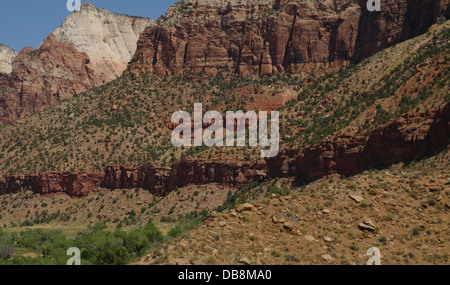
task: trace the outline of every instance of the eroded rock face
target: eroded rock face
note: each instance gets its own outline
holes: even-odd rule
[[[366,7],[367,0],[354,1],[348,0],[335,1],[311,0],[266,0],[262,1],[242,0],[225,1],[217,0],[185,0],[171,7],[165,16],[159,20],[158,24],[146,29],[139,40],[137,51],[128,70],[135,75],[150,71],[165,74],[189,75],[198,73],[215,74],[221,70],[230,71],[243,76],[253,73],[270,74],[286,71],[297,73],[315,70],[331,72],[363,59],[380,50],[423,33],[442,16],[448,14],[448,0],[390,0],[382,1],[382,12],[369,12]]]
[[[437,150],[447,147],[450,142],[450,103],[448,103],[433,114],[419,114],[412,116],[406,116],[392,121],[387,124],[372,131],[368,138],[355,138],[343,135],[323,142],[316,146],[306,148],[298,151],[292,150],[287,151],[275,158],[267,160],[269,177],[282,177],[293,176],[302,181],[309,181],[333,174],[339,174],[349,176],[362,172],[366,170],[389,165],[431,153]]]
[[[116,165],[111,165],[106,168],[103,186],[109,189],[137,188],[142,188],[148,190],[152,193],[158,195],[164,195],[178,187],[183,187],[192,184],[199,185],[204,184],[217,183],[222,185],[235,187],[244,184],[250,180],[258,180],[266,177],[265,164],[241,161],[229,162],[212,162],[196,160],[182,160],[173,164],[171,168],[159,168],[150,163],[135,168]]]
[[[44,109],[57,103],[62,100],[70,98],[76,94],[94,87],[99,83],[96,79],[87,54],[79,52],[73,45],[67,42],[60,42],[51,34],[41,45],[39,49],[35,50],[29,47],[22,50],[15,59],[12,65],[13,70],[10,75],[0,75],[0,122],[4,124],[21,118]]]
[[[97,9],[90,3],[83,3],[80,8],[80,12],[75,11],[65,19],[61,27],[55,30],[53,34],[60,41],[67,41],[73,44],[79,51],[87,53],[90,58],[95,77],[105,83],[113,80],[122,75],[132,57],[136,51],[137,41],[140,35],[146,27],[155,23],[152,19],[147,18],[133,17],[109,12],[105,9]]]
[[[98,187],[103,180],[103,173],[69,173],[47,172],[46,173],[25,175],[11,175],[6,177],[4,181],[0,181],[0,194],[15,193],[19,192],[24,189],[29,189],[36,193],[43,194],[51,194],[64,193],[74,197],[80,197],[85,196],[97,190]]]
[[[338,6],[332,1],[278,1],[274,0],[256,1],[182,1],[171,8],[159,24],[146,29],[138,42],[138,49],[129,68],[134,75],[147,71],[181,74],[203,72],[209,74],[214,74],[223,69],[245,76],[251,73],[271,74],[288,70],[293,72],[308,71],[320,66],[337,69],[347,65],[352,58],[357,34],[360,11],[359,6],[351,5],[352,1],[342,0]]]
[[[11,73],[12,69],[12,63],[17,55],[17,52],[7,46],[0,44],[0,73],[4,73],[7,74]]]
[[[356,44],[354,58],[353,62],[358,62],[378,51],[414,37],[424,33],[441,17],[449,18],[450,0],[387,0],[382,2],[381,12],[370,12],[366,9],[362,9],[362,12],[359,27],[360,31]],[[365,7],[367,0],[359,0],[360,7]]]

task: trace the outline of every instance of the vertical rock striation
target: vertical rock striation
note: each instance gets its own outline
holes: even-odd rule
[[[159,19],[158,23],[146,29],[139,40],[137,51],[128,69],[135,76],[147,71],[165,74],[190,75],[199,73],[214,74],[222,70],[245,76],[255,72],[265,75],[287,71],[292,73],[307,72],[315,70],[331,72],[361,60],[380,50],[423,33],[442,16],[449,17],[449,0],[390,0],[382,1],[382,12],[369,12],[366,7],[367,0],[354,1],[350,0],[265,0],[261,1],[243,0],[183,0],[170,8],[165,16]]]
[[[62,25],[53,32],[58,41],[67,41],[73,44],[79,51],[87,53],[91,60],[93,70],[96,78],[101,79],[103,83],[113,80],[122,75],[132,57],[136,50],[138,38],[147,26],[154,24],[154,20],[148,18],[134,17],[109,12],[105,9],[98,9],[90,3],[83,3],[80,8],[79,12],[75,11],[65,19]]]

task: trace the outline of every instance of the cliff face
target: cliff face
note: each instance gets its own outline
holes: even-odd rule
[[[116,165],[108,166],[105,172],[104,186],[109,189],[137,188],[136,187],[145,189],[156,195],[164,195],[178,187],[183,187],[192,184],[198,185],[205,184],[216,183],[227,186],[235,187],[245,183],[250,180],[255,179],[261,179],[266,177],[265,164],[261,164],[241,161],[231,162],[219,162],[192,160],[182,160],[173,164],[171,168],[157,168],[151,163],[135,168],[120,166]]]
[[[90,58],[95,77],[103,83],[113,80],[122,75],[132,57],[136,51],[137,41],[140,35],[146,27],[155,23],[152,19],[127,16],[109,12],[104,9],[97,9],[90,3],[83,3],[80,8],[80,12],[74,12],[66,18],[62,25],[53,32],[58,41],[66,41],[71,43],[81,52],[87,53]]]
[[[17,55],[17,52],[13,50],[7,46],[0,44],[0,73],[4,73],[8,74],[11,73],[12,69],[12,63]]]
[[[23,189],[29,189],[36,193],[43,194],[50,194],[65,193],[74,197],[80,197],[85,196],[96,190],[103,180],[103,174],[99,173],[67,173],[47,172],[45,173],[32,175],[11,175],[6,177],[4,181],[0,181],[0,194],[15,193],[19,192]]]
[[[392,0],[388,1],[382,1],[382,12],[370,12],[366,9],[362,9],[362,13],[359,23],[360,32],[357,39],[353,61],[358,62],[378,51],[398,43],[417,36],[424,33],[442,16],[448,19],[450,15],[449,11],[450,5],[450,0]],[[360,7],[365,7],[367,0],[359,0]]]
[[[60,42],[51,34],[41,45],[39,49],[25,48],[17,55],[12,65],[13,72],[8,75],[4,75],[0,77],[0,123],[7,123],[19,119],[69,98],[78,93],[94,87],[97,83],[91,66],[89,57],[84,53],[79,52],[72,44],[65,42]]]
[[[270,74],[287,70],[292,72],[307,71],[322,66],[337,69],[347,65],[351,60],[358,30],[360,10],[358,6],[351,5],[351,1],[340,1],[343,3],[335,6],[332,1],[248,1],[183,1],[171,8],[158,25],[147,28],[138,42],[138,49],[129,68],[133,74],[149,71],[180,74],[204,72],[208,74],[215,74],[222,68],[245,76],[252,73]]]
[[[302,71],[321,70],[334,71],[365,58],[382,49],[425,32],[440,16],[448,14],[448,0],[391,0],[383,1],[381,12],[369,12],[366,7],[367,0],[360,0],[358,4],[353,1],[284,0],[246,1],[215,1],[185,0],[172,7],[157,25],[147,28],[138,41],[138,49],[128,70],[135,75],[148,72],[183,74],[200,73],[214,74],[223,69],[245,76],[251,73],[269,74],[286,71],[297,73]]]
[[[269,177],[276,177],[296,176],[300,181],[308,181],[332,174],[339,174],[349,176],[378,167],[387,166],[405,160],[428,154],[440,149],[446,148],[450,142],[450,104],[448,103],[433,114],[419,114],[409,117],[402,117],[372,131],[368,138],[353,138],[349,136],[340,136],[332,140],[325,141],[318,145],[301,150],[289,150],[274,159],[267,160]]]
[[[100,186],[111,190],[117,189],[141,188],[149,191],[153,194],[161,196],[166,194],[178,187],[183,187],[192,184],[198,185],[203,184],[217,183],[225,186],[236,187],[253,179],[261,179],[266,177],[265,164],[248,162],[213,162],[193,160],[183,160],[173,164],[171,168],[159,168],[150,163],[137,167],[129,167],[118,165],[111,165],[105,168],[105,173],[68,173],[48,172],[39,174],[19,175],[8,175],[0,184],[0,194],[16,193],[26,188],[41,194],[64,193],[75,197],[85,196],[94,191]]]

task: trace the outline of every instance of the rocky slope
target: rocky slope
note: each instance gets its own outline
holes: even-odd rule
[[[192,102],[204,102],[204,110],[261,110],[261,98],[280,103],[283,90],[290,90],[291,100],[280,110],[281,126],[281,150],[292,149],[297,151],[330,138],[341,135],[366,137],[374,129],[404,114],[431,113],[449,99],[448,78],[449,22],[428,33],[385,50],[359,64],[331,76],[327,76],[307,85],[301,77],[282,74],[269,78],[262,77],[251,80],[228,81],[218,77],[207,82],[160,76],[151,73],[135,78],[127,74],[101,88],[95,88],[38,114],[26,118],[19,123],[0,126],[0,175],[11,173],[37,173],[49,171],[67,172],[104,171],[107,165],[116,164],[136,167],[151,161],[158,167],[170,167],[173,162],[185,158],[203,161],[231,161],[245,159],[255,161],[261,160],[258,148],[176,148],[170,141],[171,132],[165,124],[175,111],[182,110],[192,111]]]
[[[367,138],[342,135],[313,146],[300,150],[288,150],[274,159],[268,160],[269,177],[286,177],[293,176],[303,183],[329,175],[336,174],[351,176],[366,170],[389,165],[405,160],[409,160],[422,155],[431,154],[448,146],[450,142],[450,103],[446,103],[433,114],[417,114],[396,119],[383,126],[372,131]]]
[[[325,141],[316,146],[306,148],[299,151],[289,150],[275,158],[267,160],[267,164],[238,161],[214,161],[182,160],[173,164],[171,168],[163,168],[155,167],[151,162],[139,167],[128,167],[117,165],[111,165],[107,167],[104,174],[82,173],[61,173],[51,172],[33,175],[7,175],[4,182],[0,182],[0,194],[11,193],[16,193],[27,187],[36,193],[44,194],[61,192],[74,196],[84,196],[94,191],[99,184],[108,189],[142,188],[149,191],[155,195],[166,195],[175,189],[191,185],[216,184],[233,187],[237,187],[251,181],[257,181],[267,178],[294,177],[300,182],[304,183],[330,175],[339,174],[350,176],[373,168],[387,166],[427,154],[431,154],[447,147],[450,142],[450,102],[440,108],[433,114],[418,114],[414,116],[397,119],[373,131],[367,138],[338,137],[330,141]]]
[[[17,52],[7,46],[0,44],[0,73],[5,73],[7,74],[11,73],[12,69],[12,63],[17,55]]]
[[[153,71],[163,74],[167,73],[182,74],[201,73],[214,74],[223,69],[245,76],[252,73],[269,74],[287,71],[296,73],[314,70],[331,71],[339,69],[369,56],[375,52],[423,33],[442,16],[449,16],[448,0],[436,1],[425,0],[421,1],[393,0],[383,2],[382,12],[367,12],[366,1],[361,0],[358,5],[352,1],[290,1],[286,0],[246,1],[209,1],[187,0],[180,2],[169,9],[166,16],[159,20],[157,25],[147,28],[138,42],[138,49],[129,68],[130,72],[136,75],[148,71]]]
[[[155,23],[152,19],[147,18],[133,17],[109,12],[105,9],[97,9],[90,3],[83,3],[80,8],[80,12],[75,12],[68,16],[60,27],[53,32],[58,41],[67,41],[73,44],[79,51],[87,53],[91,61],[95,77],[99,79],[104,83],[115,79],[121,75],[134,54],[136,50],[137,41],[140,35],[146,27]]]
[[[367,171],[352,177],[344,178],[334,175],[300,187],[295,186],[290,179],[278,179],[255,185],[253,189],[247,190],[247,204],[235,203],[227,211],[218,211],[197,228],[151,251],[144,257],[134,263],[141,265],[155,264],[190,265],[313,265],[321,264],[365,265],[370,257],[365,254],[370,247],[378,247],[381,251],[381,264],[386,265],[403,264],[449,264],[448,253],[450,249],[448,221],[450,217],[449,188],[449,151],[447,150],[434,157],[418,161],[410,165],[398,164],[388,169]]]

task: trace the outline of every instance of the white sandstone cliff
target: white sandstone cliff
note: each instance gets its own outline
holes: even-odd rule
[[[17,52],[7,46],[0,44],[0,73],[5,73],[7,74],[11,73],[12,69],[12,63],[17,55]]]
[[[138,38],[147,26],[154,24],[154,20],[147,18],[133,17],[109,12],[108,10],[95,8],[91,3],[83,3],[79,12],[75,11],[66,18],[61,27],[57,28],[53,33],[58,41],[67,41],[72,43],[79,51],[87,53],[91,60],[92,65],[96,77],[101,78],[105,83],[115,79],[123,73],[136,50]]]

